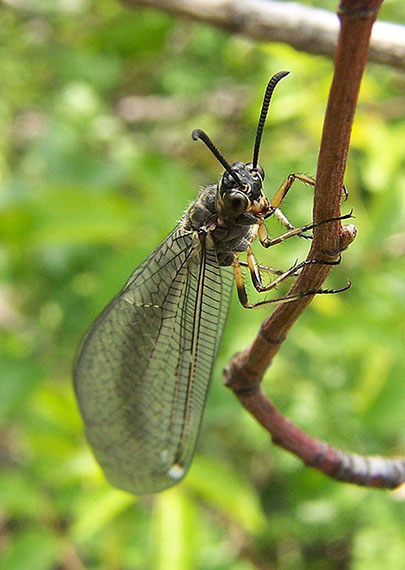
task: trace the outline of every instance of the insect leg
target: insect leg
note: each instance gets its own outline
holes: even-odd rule
[[[347,285],[341,288],[337,289],[320,289],[308,291],[276,298],[274,299],[269,299],[245,306],[245,308],[253,309],[259,307],[269,304],[281,304],[286,303],[297,300],[303,297],[324,294],[334,294],[346,291],[351,287],[351,283],[352,282],[348,281]]]
[[[278,209],[281,204],[285,198],[289,190],[293,184],[295,180],[299,180],[312,186],[315,186],[315,179],[309,176],[302,174],[293,173],[288,175],[286,179],[282,183],[273,197],[270,202],[271,207]]]
[[[292,173],[283,182],[270,202],[270,204],[274,209],[273,213],[286,228],[291,231],[295,229],[294,227],[279,207],[285,198],[288,192],[295,180],[299,180],[314,187],[315,185],[315,180],[314,178],[304,174]],[[292,235],[298,235],[306,239],[312,239],[312,235],[306,235],[301,232]],[[346,201],[348,195],[347,187],[343,185],[342,190]]]
[[[276,208],[273,213],[284,226],[289,230],[294,230],[295,228],[291,223],[283,212],[278,208]],[[307,239],[311,239],[313,238],[312,234],[308,235],[300,233],[298,236]]]
[[[277,207],[274,211],[274,214],[278,219],[286,228],[290,230],[294,229],[294,227],[283,212],[278,208]]]
[[[278,286],[282,282],[289,277],[296,276],[299,270],[308,265],[318,264],[327,265],[339,265],[341,261],[340,255],[337,260],[331,261],[326,261],[314,259],[303,261],[299,263],[296,262],[291,268],[283,272],[275,279],[267,285],[263,285],[259,266],[253,253],[250,247],[247,250],[247,260],[252,282],[255,288],[259,292],[264,292],[269,291]]]
[[[232,264],[236,283],[239,301],[244,307],[250,309],[272,303],[281,303],[290,302],[304,296],[319,294],[327,294],[340,292],[349,288],[350,284],[343,288],[335,290],[327,289],[321,289],[293,295],[288,295],[274,299],[261,301],[253,304],[249,302],[244,280],[241,263],[236,255]],[[294,276],[295,272],[307,265],[316,264],[336,265],[340,263],[340,258],[336,261],[328,262],[317,260],[304,261],[295,265],[288,270],[282,273],[273,281],[268,286],[263,286],[259,269],[253,254],[250,249],[247,250],[248,260],[248,264],[253,284],[258,292],[265,292],[271,290],[289,277]]]
[[[259,271],[272,273],[276,275],[281,275],[285,272],[283,270],[277,269],[267,266],[265,266],[261,264],[257,264]],[[248,263],[245,261],[239,260],[239,264],[243,267],[249,267]],[[294,276],[298,276],[298,273],[295,273]]]
[[[271,206],[275,207],[274,214],[283,225],[289,230],[294,230],[294,227],[279,207],[284,199],[287,193],[296,179],[300,180],[305,183],[309,183],[310,185],[314,186],[315,180],[311,177],[305,175],[295,174],[290,174],[287,178],[281,185],[275,195],[271,201]],[[310,240],[313,237],[300,234],[302,235],[300,236]]]
[[[270,203],[274,208],[278,209],[281,204],[285,198],[289,190],[293,184],[295,180],[299,180],[304,183],[310,185],[314,187],[316,182],[314,178],[310,176],[303,174],[296,173],[292,173],[284,180],[273,197]],[[343,184],[342,190],[346,200],[348,196],[347,188]],[[280,221],[284,222],[280,217]]]
[[[271,239],[268,236],[267,229],[263,221],[259,221],[258,235],[260,242],[263,247],[267,248],[282,242],[290,238],[301,234],[306,231],[313,229],[313,228],[323,224],[341,220],[347,219],[352,217],[352,212],[348,212],[350,213],[344,215],[323,220],[319,222],[314,223],[305,225],[298,228],[294,228],[275,238]]]
[[[232,264],[237,290],[238,298],[243,307],[248,308],[253,308],[253,305],[250,304],[248,298],[244,281],[244,278],[241,265],[236,254],[235,255]]]

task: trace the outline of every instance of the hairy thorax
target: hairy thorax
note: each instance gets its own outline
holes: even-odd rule
[[[237,218],[222,218],[218,215],[217,206],[217,185],[210,185],[201,190],[196,200],[192,203],[183,216],[182,221],[186,230],[208,233],[213,241],[217,256],[218,262],[221,266],[227,266],[231,264],[234,259],[234,253],[246,251],[255,234],[253,229],[256,225],[256,223],[249,225],[238,223]]]

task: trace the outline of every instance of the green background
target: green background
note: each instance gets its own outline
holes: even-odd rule
[[[221,351],[217,361],[195,461],[185,481],[168,492],[138,499],[109,487],[87,447],[71,386],[71,362],[83,332],[130,274],[174,226],[201,186],[215,181],[222,170],[204,146],[191,140],[192,128],[205,128],[230,161],[250,159],[258,113],[266,81],[276,70],[289,69],[292,73],[276,88],[260,158],[266,171],[265,192],[270,196],[289,172],[315,174],[317,153],[332,71],[330,59],[300,53],[282,44],[261,44],[148,9],[126,9],[113,0],[33,1],[0,6],[0,336],[0,469],[0,568],[10,570],[82,569],[197,570],[310,569],[397,570],[404,566],[405,491],[377,491],[342,485],[306,468],[296,459],[270,444],[269,436],[251,419],[221,382],[221,371],[233,353],[249,344],[269,310],[243,311],[234,296]],[[345,180],[351,192],[343,212],[354,209],[359,235],[327,282],[328,287],[341,287],[350,278],[353,289],[343,294],[315,299],[295,326],[265,379],[264,388],[286,415],[310,433],[346,450],[396,456],[404,453],[405,291],[405,162],[404,77],[392,69],[370,64],[364,77]],[[260,262],[285,269],[304,256],[309,243],[296,239],[268,250],[255,249]],[[282,208],[296,226],[311,220],[312,190],[297,182]],[[405,9],[401,0],[393,0],[384,7],[380,18],[405,23]],[[283,231],[277,220],[268,224],[272,236]],[[334,3],[319,3],[333,9]]]

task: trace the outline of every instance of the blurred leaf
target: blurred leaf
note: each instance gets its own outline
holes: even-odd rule
[[[246,531],[254,534],[259,532],[265,524],[265,518],[255,489],[248,483],[233,473],[223,465],[213,462],[202,456],[196,456],[185,484],[220,511],[226,517],[242,527]]]
[[[358,388],[354,392],[354,397],[357,397],[358,402],[357,406],[360,413],[365,412],[379,395],[390,378],[392,370],[392,364],[394,360],[394,353],[388,348],[376,346],[375,350],[370,357],[368,357],[364,363],[364,370],[359,374],[358,383]]]
[[[0,401],[0,425],[11,414],[21,411],[24,407],[31,394],[35,389],[36,385],[42,381],[42,375],[39,369],[33,365],[28,359],[12,359],[5,355],[0,355],[0,368],[2,372],[2,379],[0,383],[1,396]]]
[[[153,552],[153,570],[171,570],[175,568],[181,570],[191,570],[196,568],[196,544],[198,529],[198,523],[195,505],[179,488],[174,488],[156,496],[154,502],[154,508],[152,516],[152,530],[151,541]]]
[[[362,570],[366,568],[370,570],[379,570],[383,567],[387,570],[395,570],[402,567],[405,557],[405,546],[403,533],[399,529],[395,528],[365,529],[357,533],[354,540],[353,549],[353,560],[351,568],[354,570]]]
[[[134,497],[126,493],[111,489],[103,489],[101,493],[88,493],[86,498],[80,506],[75,522],[72,527],[72,536],[80,543],[85,542],[95,534],[107,526],[121,513],[134,503]]]
[[[24,518],[35,519],[38,515],[41,518],[46,518],[50,516],[51,512],[49,501],[42,490],[38,487],[36,482],[26,475],[14,469],[3,470],[0,480],[0,504],[7,517],[23,519]]]
[[[6,551],[4,558],[1,564],[2,570],[25,570],[28,568],[35,568],[35,570],[51,570],[57,566],[59,559],[59,540],[57,536],[49,530],[41,531],[28,530],[19,532],[14,541]]]

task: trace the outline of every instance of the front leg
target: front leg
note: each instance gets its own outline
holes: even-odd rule
[[[292,173],[283,182],[270,202],[272,209],[269,214],[274,214],[285,227],[289,230],[293,230],[295,229],[283,212],[280,210],[280,206],[296,179],[299,180],[305,184],[310,184],[313,188],[315,185],[315,179],[312,177],[304,174]],[[343,185],[343,192],[346,201],[348,195],[347,187]],[[300,233],[292,235],[299,235],[304,238],[311,239],[312,237]]]
[[[279,207],[285,198],[289,190],[292,186],[295,180],[299,180],[314,187],[315,185],[315,179],[309,176],[302,174],[292,173],[284,180],[280,186],[270,202],[270,205],[275,209],[279,208]]]
[[[281,204],[285,198],[289,190],[292,186],[295,180],[299,180],[304,183],[310,185],[314,187],[316,182],[314,178],[310,176],[303,174],[296,173],[292,173],[285,179],[278,189],[276,193],[270,202],[270,205],[275,209],[279,208]],[[346,200],[348,196],[347,188],[343,184],[342,191]]]

